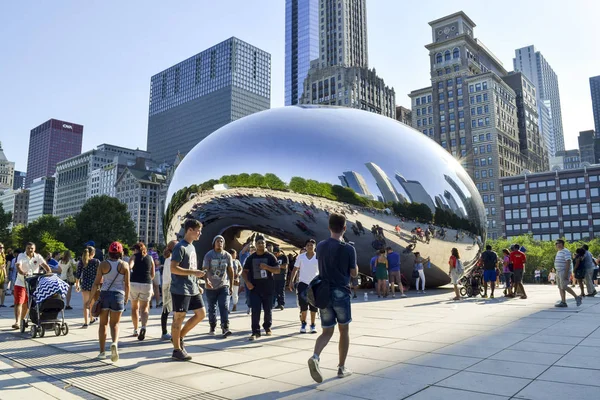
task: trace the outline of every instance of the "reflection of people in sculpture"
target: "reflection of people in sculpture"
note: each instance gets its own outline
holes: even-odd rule
[[[395,229],[397,236],[399,236],[400,238],[401,234],[401,229],[399,224],[398,223],[395,227]]]
[[[359,230],[362,234],[365,234],[365,230],[361,222],[357,220],[355,223]]]

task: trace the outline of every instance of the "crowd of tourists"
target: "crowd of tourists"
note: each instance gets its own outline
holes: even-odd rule
[[[157,307],[162,307],[161,321],[162,339],[171,341],[173,346],[172,359],[179,361],[192,360],[185,347],[185,337],[208,315],[210,336],[216,334],[218,311],[221,335],[228,338],[232,333],[229,327],[230,298],[233,302],[233,312],[237,308],[239,287],[244,287],[251,317],[251,333],[249,340],[257,340],[263,335],[272,336],[272,309],[285,309],[285,288],[298,294],[300,333],[317,333],[316,314],[320,312],[322,334],[317,339],[313,355],[308,361],[311,376],[318,382],[323,380],[319,365],[321,353],[333,335],[335,326],[339,325],[340,336],[338,377],[345,377],[352,373],[344,366],[349,344],[349,324],[351,320],[351,280],[358,275],[355,248],[343,241],[347,220],[342,214],[330,213],[329,218],[330,238],[317,244],[314,239],[307,240],[299,255],[293,257],[293,268],[287,272],[291,260],[279,248],[269,246],[262,235],[253,235],[238,257],[236,250],[225,250],[225,240],[220,234],[212,239],[213,248],[204,255],[200,267],[193,242],[199,239],[203,225],[195,219],[186,220],[183,227],[185,233],[182,240],[168,242],[161,259],[152,246],[149,250],[142,242],[133,245],[133,256],[129,256],[121,243],[113,242],[108,248],[106,257],[88,242],[79,261],[73,260],[70,252],[56,253],[45,259],[37,253],[35,243],[28,243],[25,252],[13,252],[7,261],[3,247],[0,243],[0,284],[3,306],[6,283],[14,295],[15,329],[25,322],[28,310],[28,294],[25,288],[25,278],[37,273],[56,274],[69,284],[70,289],[66,298],[67,309],[73,309],[70,305],[72,287],[83,296],[83,329],[94,323],[98,323],[99,359],[107,359],[106,344],[110,327],[110,359],[115,363],[119,358],[119,335],[121,319],[127,303],[131,300],[131,320],[134,334],[140,342],[145,339],[149,310],[154,299]],[[318,275],[329,283],[330,297],[327,305],[319,309],[309,302],[307,294],[309,284]],[[167,327],[170,313],[173,317],[169,334]],[[163,290],[157,296],[160,285]],[[310,326],[307,321],[310,310]],[[188,312],[193,314],[185,320]]]
[[[161,319],[162,340],[172,341],[172,360],[188,361],[192,358],[186,350],[185,339],[208,314],[209,335],[216,335],[218,322],[222,338],[230,336],[229,313],[237,310],[240,290],[244,290],[249,313],[251,317],[249,340],[256,341],[263,335],[272,336],[273,309],[285,309],[285,290],[296,292],[299,309],[300,333],[317,333],[316,316],[320,312],[321,334],[316,341],[313,355],[308,361],[309,372],[315,381],[321,382],[320,355],[332,337],[336,324],[340,333],[338,376],[345,377],[352,373],[345,366],[349,343],[352,289],[356,290],[358,270],[354,246],[344,240],[346,217],[333,212],[329,216],[330,238],[318,243],[313,239],[307,240],[299,254],[286,254],[279,248],[267,243],[265,237],[253,233],[238,255],[234,249],[226,250],[225,238],[219,234],[212,239],[212,249],[205,254],[199,264],[194,243],[202,235],[202,223],[190,218],[183,223],[184,236],[179,242],[170,240],[160,257],[152,244],[149,249],[141,241],[132,247],[132,255],[117,241],[109,245],[106,256],[96,249],[93,242],[88,243],[79,260],[74,260],[70,251],[52,253],[46,259],[38,254],[34,243],[28,243],[23,253],[19,250],[4,252],[4,247],[0,242],[0,307],[4,307],[5,293],[14,295],[15,329],[19,329],[28,312],[28,295],[24,278],[35,273],[56,274],[69,285],[65,309],[71,310],[72,289],[83,294],[83,328],[98,323],[99,359],[107,359],[106,344],[110,327],[110,360],[119,361],[119,326],[126,306],[130,300],[133,335],[142,342],[145,338],[151,305],[162,308]],[[557,240],[554,267],[548,277],[559,288],[560,300],[555,307],[567,307],[566,294],[573,296],[579,307],[587,289],[587,296],[595,296],[599,260],[594,259],[585,244],[572,256],[562,240]],[[481,270],[485,299],[490,288],[490,298],[494,298],[496,287],[504,280],[504,296],[527,298],[523,282],[523,273],[527,260],[526,249],[516,244],[498,254],[488,245],[476,264]],[[409,284],[400,273],[400,255],[388,246],[378,249],[371,262],[378,297],[395,297],[396,285],[402,297]],[[453,248],[450,255],[448,272],[455,291],[454,300],[461,300],[458,287],[464,268],[458,249]],[[416,281],[417,293],[425,293],[425,269],[431,260],[414,251],[412,278]],[[328,302],[320,307],[310,300],[311,282],[317,277],[328,283]],[[384,233],[375,225],[372,233],[382,239]],[[579,285],[579,295],[570,285]],[[168,319],[173,315],[169,334]]]

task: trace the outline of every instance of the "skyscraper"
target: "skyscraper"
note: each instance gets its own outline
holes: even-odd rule
[[[516,93],[502,78],[507,75],[507,71],[495,55],[474,34],[475,23],[461,11],[428,23],[432,30],[432,43],[425,46],[429,51],[431,86],[411,92],[412,108],[412,126],[435,140],[444,148],[456,157],[473,179],[484,203],[488,224],[487,232],[490,238],[497,238],[501,233],[501,213],[499,177],[519,174],[523,168],[523,157],[520,151]],[[444,193],[444,200],[436,202],[449,204],[451,209],[456,212],[451,193]]]
[[[309,70],[311,61],[319,57],[319,0],[286,0],[285,62],[285,106],[298,104],[300,98],[302,94],[304,80]]]
[[[536,89],[532,82],[521,72],[513,72],[502,78],[516,93],[516,100],[520,147],[520,150],[523,157],[523,167],[532,172],[543,172],[549,170],[549,163],[548,152],[540,132],[538,123],[539,119],[536,98]]]
[[[185,154],[210,134],[228,123],[270,107],[271,54],[233,37],[155,75],[151,79],[147,147],[154,160],[160,163],[173,163],[179,153]]]
[[[404,190],[408,196],[410,201],[414,203],[418,203],[427,205],[435,215],[435,206],[433,201],[431,197],[427,192],[419,181],[412,181],[406,180],[400,173],[396,173],[395,177]]]
[[[592,101],[593,113],[595,128],[595,132],[597,136],[600,136],[600,75],[598,76],[590,78],[590,88]]]
[[[515,50],[515,57],[513,61],[514,70],[523,72],[530,81],[536,86],[537,98],[538,105],[544,100],[549,100],[552,122],[552,135],[549,135],[553,141],[554,149],[549,148],[549,155],[553,156],[556,151],[565,151],[559,88],[557,75],[553,70],[550,65],[541,53],[535,50],[535,46],[532,45]],[[538,111],[539,114],[543,117],[543,113]],[[542,122],[542,130],[544,125]]]
[[[596,157],[599,151],[597,148],[598,139],[595,139],[595,134],[594,130],[589,130],[580,132],[578,139],[580,158],[581,163],[595,164],[599,161]]]
[[[366,21],[366,0],[319,0],[319,41],[320,45],[318,58],[311,61],[310,68],[304,81],[300,104],[335,105],[361,109],[395,118],[395,93],[393,89],[385,85],[383,79],[379,78],[374,69],[368,70],[367,26]]]
[[[385,172],[377,164],[370,162],[365,164],[367,168],[371,173],[376,182],[376,184],[380,191],[382,198],[384,202],[395,202],[404,201],[404,198],[398,194],[392,183],[392,182]]]
[[[354,171],[346,171],[340,176],[339,176],[342,186],[350,188],[360,195],[369,198],[373,198],[373,196],[370,192],[366,183],[362,175]]]
[[[55,182],[55,179],[51,177],[41,177],[35,179],[32,183],[29,190],[29,200],[27,218],[27,223],[29,224],[44,215],[52,215],[53,211]]]
[[[55,172],[57,163],[80,154],[82,149],[83,126],[69,122],[53,119],[51,119],[31,130],[30,135],[27,169],[25,181],[25,187],[29,187],[35,178],[46,177],[52,176]]]
[[[25,187],[25,183],[26,173],[22,171],[14,171],[13,190],[24,189]]]
[[[13,189],[14,181],[14,172],[15,163],[8,161],[3,151],[2,145],[0,141],[0,193],[4,190],[9,190]]]

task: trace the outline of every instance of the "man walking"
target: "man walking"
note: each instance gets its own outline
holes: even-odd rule
[[[577,306],[580,306],[582,302],[582,297],[576,295],[572,288],[569,287],[569,279],[572,272],[572,266],[571,261],[572,259],[570,251],[564,247],[564,240],[558,239],[555,243],[557,250],[554,263],[556,272],[556,278],[561,300],[559,303],[555,304],[555,307],[567,307],[566,298],[566,291],[576,299]]]
[[[276,309],[283,310],[285,306],[285,281],[287,274],[287,270],[289,262],[288,258],[285,253],[281,251],[279,247],[274,247],[274,253],[277,258],[278,263],[280,268],[280,272],[274,275],[273,280],[274,278],[275,295],[273,301],[273,305],[275,309],[275,300],[277,303]]]
[[[395,284],[398,284],[401,293],[401,297],[407,297],[404,293],[403,287],[401,279],[400,264],[400,256],[398,253],[394,252],[392,248],[388,246],[386,250],[387,250],[388,269],[389,275],[389,282],[391,286],[392,297],[395,298]]]
[[[297,257],[295,265],[289,283],[289,290],[294,291],[293,287],[296,276],[299,272],[299,282],[297,288],[297,293],[298,303],[300,307],[300,320],[301,324],[300,333],[306,333],[307,321],[306,323],[307,311],[310,309],[311,318],[310,333],[317,333],[315,322],[317,308],[308,303],[307,299],[304,293],[310,283],[318,273],[318,264],[315,252],[316,242],[314,239],[309,239],[305,244],[306,252],[301,254]]]
[[[312,378],[320,384],[324,380],[319,366],[321,353],[331,339],[335,329],[335,325],[339,324],[340,337],[339,342],[339,360],[337,376],[341,378],[349,376],[353,373],[345,367],[345,363],[349,347],[349,326],[351,319],[350,278],[358,275],[355,248],[341,241],[346,229],[346,217],[340,214],[332,213],[329,218],[329,224],[330,238],[321,242],[317,246],[316,255],[318,262],[319,275],[330,286],[330,301],[328,306],[321,309],[321,317],[322,333],[317,339],[314,350],[314,354],[308,361],[309,370]]]
[[[247,258],[244,265],[243,273],[243,277],[249,290],[252,314],[252,333],[249,340],[253,341],[261,337],[260,324],[261,308],[264,312],[264,320],[263,327],[267,336],[271,336],[273,295],[274,295],[274,286],[273,275],[278,274],[280,269],[276,257],[272,254],[266,251],[266,242],[264,236],[257,236],[255,240],[256,251]]]
[[[593,278],[595,263],[593,257],[589,251],[589,247],[586,243],[582,247],[586,252],[584,259],[585,271],[585,281],[587,288],[587,297],[594,297],[597,293],[594,285]]]
[[[498,262],[498,258],[497,253],[494,252],[491,245],[486,245],[486,251],[483,252],[480,258],[483,265],[483,270],[484,292],[483,298],[487,298],[487,285],[489,281],[491,290],[490,296],[490,300],[494,298],[495,283],[497,278],[496,274],[496,270]]]
[[[198,262],[193,242],[199,239],[203,225],[195,219],[187,219],[184,224],[185,237],[174,247],[171,259],[171,291],[174,314],[171,330],[172,340],[174,348],[172,359],[178,361],[188,361],[193,358],[185,351],[184,338],[206,315],[200,289],[196,278],[204,277],[205,272],[197,269]],[[193,311],[194,315],[182,327],[187,311]]]
[[[525,253],[520,250],[521,247],[517,244],[512,246],[512,251],[510,254],[510,260],[513,265],[513,271],[514,293],[521,293],[521,299],[527,299],[527,296],[524,287],[522,283],[523,276],[523,272],[525,267],[526,257]]]
[[[20,323],[28,313],[28,295],[25,286],[25,277],[39,272],[40,267],[48,274],[52,271],[42,256],[35,252],[36,246],[34,243],[30,242],[26,244],[26,251],[18,256],[15,266],[17,273],[17,277],[14,286],[14,300],[15,306],[14,308],[15,322],[12,326],[13,329],[20,329]]]
[[[210,329],[209,334],[214,336],[216,325],[216,308],[218,303],[222,333],[223,338],[231,335],[228,316],[229,312],[229,297],[232,293],[233,273],[233,260],[231,254],[224,250],[225,241],[222,235],[217,235],[213,240],[213,249],[206,254],[203,261],[203,268],[206,273],[206,294],[208,305],[208,314]]]

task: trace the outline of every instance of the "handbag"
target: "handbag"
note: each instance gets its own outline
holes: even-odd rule
[[[412,276],[412,278],[416,278],[415,279],[420,277],[419,271],[417,269],[413,269]]]
[[[101,307],[101,296],[99,295],[97,300],[94,303],[91,308],[91,313],[92,317],[96,318],[99,317],[102,310]],[[117,265],[117,273],[113,279],[111,283],[107,289],[107,291],[109,291],[119,274],[118,267]]]
[[[311,306],[321,309],[328,307],[331,301],[331,291],[329,282],[320,274],[314,277],[306,289],[306,298]],[[334,261],[338,263],[341,252],[345,245],[346,244],[342,242],[337,251],[335,259],[330,261],[332,265]],[[304,293],[301,293],[301,297],[304,297]]]

